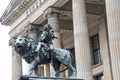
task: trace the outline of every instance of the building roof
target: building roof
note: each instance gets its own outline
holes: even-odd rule
[[[28,7],[29,8],[31,5],[32,4],[37,0],[11,0],[9,4],[3,14],[0,19],[1,24],[4,25],[9,25],[13,23],[22,13],[23,15],[23,11],[24,13]],[[102,4],[104,3],[104,0],[84,0],[89,3]]]
[[[0,19],[0,21],[2,25],[9,25],[23,13],[32,3],[36,1],[37,0],[11,0],[3,14]]]

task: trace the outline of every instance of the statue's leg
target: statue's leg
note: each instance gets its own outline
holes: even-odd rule
[[[35,60],[30,63],[30,67],[26,75],[29,76],[30,76],[38,63],[40,59],[39,60],[39,55]]]
[[[71,77],[76,77],[76,70],[73,66],[71,60],[70,59],[68,60],[63,60],[63,62],[62,63],[70,70],[72,74],[71,73]]]
[[[53,63],[53,67],[56,73],[55,76],[58,77],[60,76],[60,70],[59,70],[61,63],[59,62],[55,63]]]
[[[72,65],[72,64],[67,65],[69,66],[69,70],[70,68],[72,75],[71,73],[71,77],[76,77],[77,73],[76,75],[76,70]]]
[[[36,76],[40,76],[39,75],[38,65],[37,65],[34,70]]]
[[[30,76],[32,73],[34,69],[34,65],[30,65],[29,69],[25,75],[26,76]]]
[[[53,55],[54,53],[52,49],[50,52],[51,53],[50,58],[51,56],[51,63],[53,66]]]

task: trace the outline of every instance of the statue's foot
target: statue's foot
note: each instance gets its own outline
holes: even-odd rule
[[[76,78],[76,76],[77,78],[76,73],[74,73],[69,77],[72,78]]]
[[[21,76],[20,79],[17,80],[29,80],[29,77],[27,76]]]

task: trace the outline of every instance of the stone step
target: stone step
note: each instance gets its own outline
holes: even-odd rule
[[[64,78],[52,77],[29,77],[29,80],[82,80],[84,79],[74,78]]]

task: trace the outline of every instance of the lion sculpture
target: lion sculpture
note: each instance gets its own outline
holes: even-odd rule
[[[21,55],[22,58],[25,59],[26,62],[30,64],[30,66],[29,70],[26,75],[29,76],[31,75],[34,70],[35,72],[36,73],[34,74],[39,75],[38,72],[38,65],[50,63],[51,61],[51,57],[47,57],[47,55],[44,55],[44,54],[41,49],[43,48],[40,48],[39,52],[36,52],[35,50],[37,46],[37,42],[36,42],[31,38],[26,36],[22,36],[17,38],[14,41],[14,47],[16,52]],[[59,48],[54,48],[53,63],[53,67],[56,73],[55,76],[58,77],[60,76],[60,72],[62,72],[66,70],[67,69],[69,69],[71,72],[71,77],[76,77],[76,70],[73,65],[72,63],[73,61],[73,57],[71,53],[72,52],[70,52],[67,50]],[[61,64],[65,65],[66,67],[63,71],[59,71],[61,70],[59,69]],[[51,56],[51,54],[48,55]]]

